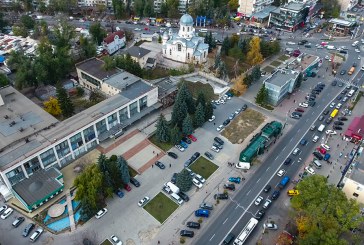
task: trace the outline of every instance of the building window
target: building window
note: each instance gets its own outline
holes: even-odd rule
[[[178,44],[177,46],[179,53],[181,50],[181,44]]]
[[[82,138],[81,133],[79,133],[75,135],[70,138],[70,141],[72,150],[76,150],[78,148],[83,145],[83,141]]]
[[[146,108],[147,108],[147,96],[145,96],[139,100],[139,105],[140,111],[141,111]]]
[[[109,116],[108,117],[107,119],[110,127],[111,124],[112,126],[116,125],[117,121],[117,114],[115,113],[113,114]]]
[[[92,140],[96,137],[95,135],[94,128],[95,127],[91,126],[90,127],[84,130],[83,132],[85,140],[86,143]]]
[[[135,102],[130,105],[129,104],[130,114],[131,117],[136,114],[138,113],[138,105],[136,100]]]
[[[96,127],[98,134],[99,135],[105,132],[106,131],[107,131],[106,123],[105,119],[101,120],[100,122],[96,123]]]
[[[35,172],[41,169],[40,163],[39,162],[38,157],[36,157],[24,164],[24,167],[28,175],[31,175]]]
[[[40,157],[44,166],[45,169],[48,165],[49,165],[55,162],[56,161],[56,157],[54,152],[53,149],[53,148],[50,149],[40,155]]]
[[[67,140],[64,141],[56,146],[55,147],[57,154],[59,158],[62,158],[71,152],[70,151],[69,145]]]
[[[188,33],[190,31],[188,26],[187,29]]]
[[[183,32],[185,32],[185,27],[183,27]]]
[[[360,195],[356,193],[353,193],[353,194],[354,197],[358,197]]]
[[[187,54],[187,58],[189,61],[190,57],[190,53]]]
[[[170,48],[170,55],[172,55],[172,50]]]
[[[92,83],[94,85],[99,87],[100,86],[100,82],[92,77],[83,72],[81,72],[81,77],[86,80],[88,81],[86,82]]]
[[[164,50],[164,51],[166,55],[166,50]]]
[[[120,110],[119,109],[119,114],[120,120],[121,122],[127,119],[128,119],[128,114],[127,107],[124,108]]]
[[[11,185],[14,185],[19,182],[25,178],[25,176],[22,170],[21,166],[20,166],[15,169],[7,173],[6,172],[6,177],[7,177]]]
[[[204,58],[206,58],[206,50],[204,53]]]

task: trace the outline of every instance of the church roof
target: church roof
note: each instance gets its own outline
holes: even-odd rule
[[[180,24],[188,26],[192,26],[193,24],[193,20],[192,16],[191,16],[188,14],[184,14],[180,19]]]
[[[201,56],[203,54],[199,51],[197,49],[194,53],[194,56]]]
[[[209,45],[204,43],[199,43],[198,47],[196,48],[199,50],[208,49]]]

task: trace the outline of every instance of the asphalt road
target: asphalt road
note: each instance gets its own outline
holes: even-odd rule
[[[301,166],[300,156],[290,155],[302,138],[308,139],[309,144],[303,147],[298,147],[302,150],[300,155],[309,155],[313,150],[313,144],[310,144],[310,139],[316,134],[323,135],[317,131],[309,131],[309,127],[315,122],[329,103],[341,92],[342,88],[331,86],[328,82],[324,90],[318,98],[316,106],[308,109],[300,120],[293,126],[289,132],[283,131],[283,135],[279,140],[280,147],[277,147],[269,153],[268,159],[275,159],[262,163],[266,167],[259,168],[255,174],[256,177],[251,179],[246,183],[244,188],[236,194],[231,202],[220,215],[216,217],[204,234],[195,241],[194,244],[221,244],[222,241],[229,232],[233,232],[233,234],[238,235],[247,222],[261,207],[257,208],[253,203],[258,196],[262,195],[265,200],[268,196],[262,193],[263,188],[269,183],[273,188],[279,184],[281,177],[276,176],[276,172],[281,169],[284,161],[289,155],[293,161],[291,165],[282,167],[287,169],[286,176],[294,176],[298,171]],[[267,194],[272,194],[272,190]],[[266,215],[270,213],[268,211]]]

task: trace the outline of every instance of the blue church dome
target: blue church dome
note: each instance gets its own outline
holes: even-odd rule
[[[193,20],[192,16],[191,16],[188,14],[184,14],[180,19],[180,24],[188,26],[192,26],[194,21]]]

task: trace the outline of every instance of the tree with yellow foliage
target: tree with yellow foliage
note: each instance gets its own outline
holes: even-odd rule
[[[244,82],[244,78],[245,78],[244,74],[240,74],[240,75],[236,77],[231,80],[233,84],[232,88],[236,94],[237,95],[239,96],[245,93],[247,89],[247,85]]]
[[[61,115],[62,112],[60,106],[58,99],[54,97],[50,97],[50,99],[49,100],[44,102],[44,110],[52,115],[56,117],[60,115]]]
[[[249,50],[247,54],[247,58],[246,59],[249,64],[253,66],[254,65],[256,65],[262,63],[263,59],[263,57],[260,51],[260,38],[255,36],[251,39],[251,40],[249,44]]]

